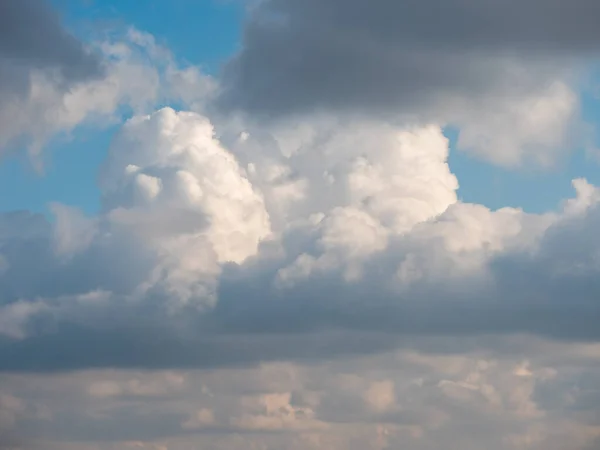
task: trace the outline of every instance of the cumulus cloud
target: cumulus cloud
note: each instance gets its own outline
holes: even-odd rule
[[[57,220],[51,225],[41,217],[11,214],[3,216],[8,231],[2,241],[4,305],[0,314],[4,338],[0,341],[1,367],[6,370],[44,370],[95,367],[213,367],[287,358],[321,358],[389,349],[401,345],[424,345],[417,337],[525,333],[569,339],[595,339],[598,333],[593,318],[597,315],[596,250],[590,238],[597,223],[598,189],[583,180],[575,180],[576,195],[558,211],[533,215],[511,207],[493,211],[481,205],[462,203],[456,197],[457,182],[447,165],[448,142],[438,126],[415,127],[360,120],[307,123],[303,130],[246,128],[244,139],[220,139],[207,116],[166,108],[150,115],[136,116],[126,123],[114,140],[99,178],[104,203],[99,217],[88,218],[70,208],[54,205]],[[282,184],[299,190],[282,202]],[[86,351],[83,342],[94,342],[95,353]]]
[[[220,266],[229,262],[240,264],[257,252],[259,243],[270,235],[269,217],[261,197],[253,188],[235,159],[215,138],[212,126],[207,119],[194,113],[178,113],[168,108],[149,116],[132,119],[114,143],[100,180],[105,199],[106,217],[112,228],[133,234],[142,239],[145,246],[153,247],[162,262],[154,268],[151,277],[163,279],[176,297],[209,301],[215,287],[195,286],[203,277],[213,278],[218,275]]]
[[[17,282],[5,284],[7,295],[14,297],[45,296],[44,286],[54,285],[63,272],[66,284],[59,288],[62,292],[87,296],[90,292],[105,291],[108,296],[120,292],[137,297],[161,292],[174,303],[191,301],[208,305],[214,304],[217,279],[223,265],[230,262],[240,264],[258,251],[259,243],[270,235],[269,218],[261,195],[255,191],[235,159],[215,138],[212,126],[207,119],[194,113],[177,113],[169,107],[149,116],[139,116],[129,121],[114,141],[100,176],[100,185],[103,196],[103,215],[89,219],[75,209],[56,204],[51,208],[57,220],[51,228],[41,217],[7,215],[5,219],[20,222],[24,230],[36,228],[34,236],[25,235],[36,248],[40,269],[45,272],[58,271],[40,285],[22,285],[17,274],[27,263],[18,256],[20,239],[8,236],[3,254],[7,255],[5,274]],[[112,275],[98,277],[103,265],[115,266],[109,260],[123,257],[120,252],[133,252],[116,271],[106,267]],[[80,267],[85,275],[78,281],[67,281],[75,267]],[[30,266],[30,276],[36,277],[37,270]]]
[[[595,55],[594,46],[597,38],[592,19],[600,13],[591,0],[580,0],[568,3],[532,0],[511,2],[454,0],[450,1],[330,1],[267,0],[256,3],[249,11],[241,50],[225,67],[220,103],[222,107],[237,109],[275,121],[288,117],[296,118],[321,112],[367,115],[400,116],[411,120],[449,123],[465,130],[461,143],[475,155],[502,165],[513,166],[528,162],[547,164],[565,151],[565,143],[581,142],[576,95],[568,85],[576,82],[578,73]]]

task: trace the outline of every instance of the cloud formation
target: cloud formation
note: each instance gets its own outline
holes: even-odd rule
[[[522,82],[515,89],[529,89],[538,79],[522,77],[528,73],[515,64],[533,56],[542,67],[557,57],[570,58],[593,54],[599,37],[594,24],[600,10],[592,0],[577,0],[568,4],[557,0],[550,2],[536,0],[500,2],[490,0],[475,2],[467,0],[437,1],[402,1],[378,0],[373,2],[332,0],[318,1],[266,0],[255,6],[247,23],[241,52],[232,62],[225,75],[233,102],[256,112],[278,113],[325,108],[401,108],[405,111],[459,95],[478,96],[494,89],[510,89],[516,80]]]
[[[17,2],[5,0],[0,6],[0,54],[2,59],[3,71],[5,75],[10,73],[9,63],[14,70],[19,67],[33,69],[57,69],[61,77],[68,81],[78,81],[98,74],[100,69],[98,60],[86,51],[82,43],[64,29],[60,23],[57,15],[44,0],[25,0]]]
[[[377,121],[338,121],[309,123],[301,130],[276,128],[262,135],[250,126],[226,147],[219,139],[207,116],[166,108],[151,115],[131,118],[114,140],[100,175],[104,209],[98,217],[86,217],[73,208],[54,204],[55,223],[28,214],[4,214],[5,232],[1,246],[3,303],[0,313],[0,367],[5,370],[42,371],[93,367],[204,368],[253,364],[267,360],[310,358],[314,360],[405,346],[424,347],[422,339],[448,336],[525,333],[567,340],[598,339],[594,317],[598,315],[595,251],[591,237],[598,222],[598,189],[583,180],[574,181],[576,196],[555,213],[533,214],[510,208],[492,211],[481,205],[462,203],[456,197],[457,182],[447,165],[448,142],[438,126],[402,127]]]
[[[333,450],[381,450],[400,446],[412,450],[437,450],[450,442],[465,448],[485,447],[494,450],[556,450],[589,448],[600,433],[593,418],[598,406],[589,400],[597,396],[596,386],[600,375],[597,345],[561,344],[525,339],[518,351],[505,354],[480,350],[451,355],[400,351],[308,364],[283,362],[263,364],[254,368],[155,372],[109,370],[45,375],[1,375],[2,390],[12,393],[0,397],[0,406],[13,432],[29,433],[28,448],[92,450],[151,449],[182,450],[199,446],[225,450],[243,448]]]
[[[593,449],[599,440],[598,417],[600,295],[597,232],[600,221],[600,188],[582,178],[573,180],[573,196],[553,210],[535,214],[516,208],[493,209],[459,199],[459,181],[448,163],[451,148],[444,132],[448,124],[459,127],[458,147],[503,167],[534,163],[550,167],[581,143],[578,86],[572,77],[594,55],[599,7],[589,2],[492,1],[262,0],[249,12],[243,44],[219,80],[206,76],[195,66],[184,65],[150,35],[132,28],[84,46],[63,30],[51,11],[32,1],[0,4],[4,16],[44,30],[45,41],[10,27],[0,30],[0,82],[5,66],[24,75],[25,84],[11,102],[0,101],[0,144],[5,150],[22,138],[35,158],[47,141],[86,124],[119,124],[97,177],[102,207],[93,217],[68,204],[49,203],[50,217],[25,211],[0,213],[0,448],[59,450],[184,450],[190,448],[288,450],[436,450],[447,447],[499,450]]]
[[[169,51],[156,44],[153,37],[134,28],[116,31],[108,36],[84,45],[62,28],[55,14],[43,0],[26,0],[22,2],[4,1],[0,7],[3,19],[12,24],[3,28],[0,38],[0,154],[25,148],[36,168],[43,169],[43,149],[51,139],[67,136],[80,125],[105,126],[121,122],[123,116],[133,111],[137,113],[151,112],[157,102],[180,102],[183,98],[190,105],[201,108],[213,87],[213,81],[195,67],[180,66]]]
[[[59,96],[67,95],[68,91],[81,83],[101,77],[103,72],[101,61],[80,42],[63,28],[57,15],[44,0],[25,0],[21,1],[3,1],[0,5],[0,115],[2,125],[0,132],[0,145],[4,146],[21,137],[22,129],[12,129],[20,117],[29,113],[21,111],[27,104],[48,96],[47,89],[53,89]]]
[[[464,131],[460,146],[476,155],[501,165],[514,166],[530,162],[549,166],[565,146],[581,144],[576,96],[567,86],[577,81],[577,73],[596,55],[597,32],[593,24],[600,12],[592,0],[579,0],[572,2],[527,0],[510,2],[457,0],[446,1],[340,0],[264,0],[250,9],[240,52],[226,66],[222,79],[221,107],[238,109],[271,121],[289,117],[296,119],[319,111],[359,115],[400,116],[409,120],[452,124]]]

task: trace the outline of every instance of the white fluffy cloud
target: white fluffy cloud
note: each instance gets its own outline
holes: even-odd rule
[[[151,116],[138,117],[129,121],[113,144],[99,182],[108,208],[106,218],[109,228],[141,238],[144,245],[156,254],[157,260],[147,283],[164,282],[172,295],[186,301],[193,298],[212,303],[214,278],[219,274],[220,266],[228,262],[240,264],[257,253],[259,243],[270,235],[269,217],[262,198],[253,188],[235,159],[215,138],[213,127],[207,119],[194,113],[177,113],[167,107]]]
[[[574,337],[595,333],[588,317],[596,311],[594,283],[579,287],[580,277],[593,277],[597,269],[594,245],[584,243],[597,220],[598,189],[583,180],[574,181],[577,195],[559,211],[532,215],[511,207],[495,211],[456,200],[457,181],[447,165],[448,142],[438,126],[410,127],[358,120],[324,120],[305,124],[304,128],[261,130],[250,123],[240,132],[213,126],[207,116],[166,108],[150,115],[131,118],[114,139],[99,179],[103,202],[102,214],[91,219],[65,206],[53,205],[57,219],[52,226],[37,218],[5,218],[11,231],[3,240],[3,281],[7,301],[1,312],[6,351],[35,343],[29,352],[53,344],[46,336],[70,340],[82,332],[107,333],[127,343],[124,349],[164,345],[161,353],[138,352],[133,360],[118,354],[110,364],[112,341],[106,340],[107,364],[153,366],[208,365],[279,358],[281,354],[321,356],[397,345],[395,339],[364,342],[364,349],[352,348],[353,339],[325,338],[320,351],[303,348],[301,337],[289,334],[290,342],[271,340],[270,332],[341,329],[343,333],[386,331],[393,335],[526,332]],[[65,367],[85,367],[96,359],[71,344],[63,349]],[[230,332],[254,333],[245,344],[229,336]],[[29,367],[25,359],[7,361],[7,367]],[[562,294],[576,298],[570,307],[560,305]],[[134,321],[145,322],[137,332],[129,326]],[[297,191],[282,202],[282,191]],[[193,352],[195,344],[203,344],[202,351]],[[51,368],[55,363],[47,359],[43,366]],[[578,244],[566,248],[564,241]]]

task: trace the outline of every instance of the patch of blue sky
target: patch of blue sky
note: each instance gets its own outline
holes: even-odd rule
[[[153,35],[159,43],[170,49],[179,61],[200,65],[207,73],[216,74],[225,58],[236,51],[240,41],[241,27],[244,11],[242,2],[233,0],[51,0],[52,4],[59,10],[66,26],[80,37],[94,36],[109,29],[115,29],[133,26],[139,30]]]
[[[537,213],[557,209],[564,200],[572,197],[574,193],[571,181],[577,178],[585,178],[594,185],[600,185],[600,144],[598,128],[600,121],[600,66],[590,66],[586,76],[581,77],[578,93],[580,99],[582,120],[589,128],[591,141],[586,143],[587,147],[567,149],[567,157],[552,169],[544,170],[534,167],[523,167],[516,169],[503,169],[476,159],[455,149],[458,133],[456,129],[446,129],[445,133],[451,144],[449,163],[452,170],[457,176],[460,184],[459,196],[464,202],[481,203],[493,209],[509,206],[521,208],[528,212]]]
[[[40,213],[48,213],[48,203],[57,202],[77,207],[89,214],[95,214],[100,208],[100,195],[97,184],[97,176],[99,168],[105,156],[116,127],[100,130],[92,130],[87,127],[80,127],[74,131],[69,138],[57,138],[46,147],[42,173],[36,172],[27,157],[22,153],[7,157],[0,166],[0,211],[28,210]]]
[[[460,186],[458,193],[460,199],[465,202],[482,204],[494,210],[504,207],[520,208],[527,212],[534,213],[541,213],[559,208],[562,201],[572,197],[574,193],[571,181],[576,178],[585,178],[593,184],[600,184],[600,174],[596,165],[592,163],[584,150],[578,150],[562,165],[550,170],[545,171],[527,168],[513,169],[504,169],[476,159],[456,150],[455,140],[451,139],[451,151],[449,159],[450,168],[459,180]],[[446,133],[450,137],[453,133]]]

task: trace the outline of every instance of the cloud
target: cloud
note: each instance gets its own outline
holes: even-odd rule
[[[480,103],[472,106],[466,105],[462,108],[456,108],[453,121],[460,130],[457,145],[458,149],[498,165],[506,167],[514,167],[526,164],[535,164],[545,168],[555,168],[573,148],[582,145],[588,145],[589,134],[580,120],[580,101],[573,89],[563,82],[554,81],[539,91]]]
[[[245,111],[251,116],[278,121],[324,113],[378,116],[401,116],[406,120],[452,124],[464,131],[461,143],[475,155],[497,164],[516,166],[529,162],[547,165],[565,152],[564,143],[578,145],[582,143],[578,121],[579,108],[571,85],[577,82],[578,73],[595,57],[594,45],[598,38],[591,19],[600,15],[598,7],[589,0],[579,0],[569,3],[532,0],[511,2],[455,0],[448,1],[332,0],[318,1],[264,0],[249,8],[241,50],[226,66],[222,79],[221,107]]]
[[[69,134],[82,125],[101,127],[120,122],[131,110],[139,114],[152,111],[157,102],[185,102],[200,110],[213,87],[213,81],[193,66],[180,66],[169,51],[155,43],[153,37],[134,28],[108,33],[108,37],[90,43],[85,47],[60,28],[60,35],[73,48],[54,62],[68,74],[89,59],[99,68],[94,74],[77,77],[56,76],[55,70],[45,58],[51,56],[52,52],[43,53],[40,64],[21,64],[11,56],[4,64],[0,48],[0,62],[18,73],[18,78],[27,82],[21,91],[10,86],[5,95],[0,91],[0,151],[5,152],[26,147],[34,165],[39,169],[43,168],[42,150],[49,141],[58,137],[68,138]],[[58,28],[58,23],[51,13],[43,14],[34,11],[47,11],[35,1],[28,0],[23,3],[23,12],[16,6],[9,6],[11,11],[22,13],[29,12],[39,21],[48,15],[48,21]],[[78,48],[81,54],[80,61],[66,58]],[[57,42],[54,47],[60,48],[61,42]]]
[[[258,251],[259,242],[270,235],[270,223],[262,198],[253,188],[235,159],[214,137],[214,131],[209,121],[195,113],[177,113],[169,107],[149,116],[139,116],[129,121],[114,141],[100,176],[104,214],[89,219],[75,209],[56,204],[51,207],[57,220],[52,227],[39,216],[8,214],[4,218],[10,231],[16,226],[26,231],[25,236],[7,236],[2,254],[6,256],[4,275],[15,281],[5,285],[5,295],[13,298],[47,296],[46,288],[55,291],[59,296],[77,294],[83,302],[102,302],[102,298],[119,293],[140,297],[158,295],[169,300],[174,306],[194,302],[197,306],[214,304],[217,279],[223,265],[229,262],[241,264]],[[21,283],[21,275],[37,280],[31,283]],[[80,271],[80,276],[72,278],[73,270]],[[33,253],[37,262],[27,260]],[[34,247],[23,254],[24,246]],[[123,262],[115,265],[113,258]],[[26,232],[33,228],[32,237]]]
[[[500,4],[491,0],[477,3],[461,0],[441,3],[434,0],[426,2],[380,0],[370,4],[357,0],[347,2],[336,0],[298,2],[294,0],[266,0],[251,9],[245,32],[242,52],[232,61],[229,74],[236,99],[243,105],[254,109],[274,112],[324,106],[395,107],[402,101],[405,108],[420,97],[433,98],[442,94],[468,92],[475,96],[498,82],[507,88],[519,73],[511,73],[509,54],[521,57],[535,54],[540,62],[558,56],[593,54],[597,33],[591,19],[600,13],[596,5],[588,0],[579,0],[569,5],[556,1],[550,5],[536,0]],[[273,91],[278,92],[276,96],[266,94]],[[488,81],[486,75],[493,75]]]
[[[86,124],[116,123],[131,114],[115,135],[98,176],[102,209],[92,217],[68,205],[50,204],[50,218],[27,212],[0,213],[0,446],[69,450],[169,449],[204,448],[432,450],[450,445],[497,450],[560,450],[593,446],[600,435],[597,427],[599,250],[595,237],[600,219],[600,189],[584,179],[573,180],[574,195],[553,211],[534,215],[512,207],[495,210],[458,199],[459,181],[448,166],[449,144],[442,127],[449,124],[460,127],[459,148],[497,164],[511,166],[533,162],[550,167],[577,141],[579,99],[571,77],[593,53],[598,7],[582,0],[571,5],[454,0],[449,3],[262,0],[249,15],[242,48],[218,81],[182,63],[149,35],[132,28],[86,47],[63,31],[51,11],[32,1],[3,6],[6,17],[44,29],[44,43],[7,26],[0,33],[0,73],[27,75],[11,103],[0,100],[0,143],[6,148],[24,138],[35,158],[48,140]],[[157,102],[179,106],[158,109]]]
[[[232,419],[231,424],[234,429],[238,429],[246,431],[270,431],[295,430],[316,430],[327,428],[326,424],[315,419],[315,412],[309,407],[303,407],[291,404],[291,392],[284,393],[273,393],[262,395],[257,397],[246,397],[241,400],[242,406],[246,411],[241,415]]]
[[[65,79],[84,79],[91,75],[96,75],[99,68],[98,62],[92,55],[88,54],[81,43],[64,29],[60,23],[58,17],[45,1],[39,0],[24,0],[17,2],[3,2],[0,8],[1,13],[0,52],[5,63],[12,61],[16,65],[22,64],[37,68],[57,68]]]
[[[364,399],[367,405],[376,412],[384,412],[394,406],[395,402],[395,387],[393,381],[387,380],[385,381],[373,382],[369,387],[364,394]]]
[[[182,428],[187,429],[200,429],[208,427],[214,426],[215,422],[214,412],[210,409],[203,408],[191,414],[190,418],[182,424]]]
[[[485,447],[495,450],[586,448],[598,435],[597,425],[588,419],[598,412],[597,403],[586,401],[593,394],[599,374],[597,345],[560,344],[526,338],[518,352],[466,351],[449,355],[401,350],[334,361],[263,364],[255,368],[156,372],[109,370],[43,375],[28,374],[2,375],[2,387],[19,398],[20,411],[13,425],[32,443],[28,448],[114,450],[124,448],[166,448],[176,450],[197,447],[228,449],[252,448],[362,450],[401,447],[413,450],[435,450],[450,442],[469,448]],[[109,390],[97,388],[100,384],[114,387]],[[365,398],[373,399],[376,403],[366,403]]]
[[[80,42],[63,28],[56,14],[44,0],[26,0],[17,2],[3,2],[0,6],[0,92],[0,114],[4,125],[0,134],[2,138],[1,143],[5,144],[16,136],[6,135],[11,126],[5,124],[10,117],[9,111],[14,112],[30,98],[44,94],[36,89],[41,78],[50,87],[64,95],[72,88],[79,84],[102,76],[101,61]]]
[[[18,421],[23,415],[25,411],[25,405],[22,400],[6,392],[0,392],[0,449],[5,450],[18,449],[23,442],[15,434],[14,429]]]
[[[528,333],[568,340],[597,339],[596,250],[591,237],[598,221],[598,189],[583,180],[575,180],[576,196],[554,212],[533,215],[511,207],[493,211],[481,205],[462,203],[456,198],[457,181],[447,165],[448,143],[438,126],[399,126],[389,122],[347,119],[306,122],[302,129],[238,127],[216,129],[205,115],[168,109],[130,119],[114,139],[99,177],[103,211],[96,217],[86,217],[69,207],[53,206],[57,219],[51,224],[41,217],[15,213],[2,216],[2,291],[0,366],[3,370],[43,371],[111,367],[175,368],[250,365],[263,361],[330,358],[405,347],[444,346],[444,336]]]

